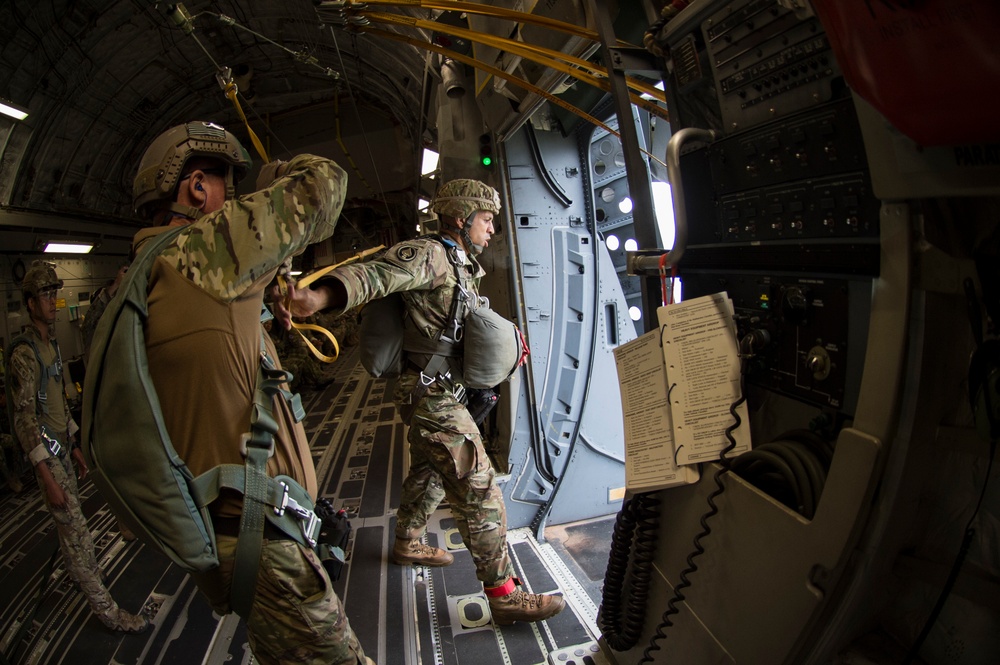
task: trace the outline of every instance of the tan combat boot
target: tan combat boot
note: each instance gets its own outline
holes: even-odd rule
[[[134,615],[119,608],[117,608],[106,615],[98,615],[104,625],[111,630],[134,634],[141,633],[145,631],[149,628],[150,624],[149,620],[140,615]]]
[[[494,623],[498,625],[509,625],[517,621],[528,622],[540,621],[550,618],[563,610],[566,604],[563,596],[526,593],[516,586],[516,581],[512,578],[506,584],[496,587],[489,587],[485,589]]]
[[[407,565],[412,564],[437,567],[450,565],[454,560],[453,555],[441,549],[426,545],[415,539],[408,539],[396,537],[392,554],[392,561],[399,565]]]

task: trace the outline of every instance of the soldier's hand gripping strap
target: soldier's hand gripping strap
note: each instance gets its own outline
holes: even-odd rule
[[[336,337],[328,330],[318,325],[292,321],[292,327],[299,332],[300,336],[314,357],[325,363],[332,363],[339,357],[340,347]],[[377,247],[364,250],[336,264],[325,267],[302,278],[294,285],[300,289],[305,288],[338,267],[363,259],[368,256],[384,249],[384,244]],[[323,335],[333,343],[334,353],[331,357],[323,354],[302,331],[311,330]],[[286,298],[285,306],[289,308],[290,300],[287,295],[287,287],[284,282],[284,276],[278,275],[279,287]]]

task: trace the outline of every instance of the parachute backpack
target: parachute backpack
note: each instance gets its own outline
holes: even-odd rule
[[[322,519],[315,513],[312,498],[294,479],[286,476],[268,477],[266,464],[278,426],[269,409],[276,394],[286,398],[297,420],[305,417],[299,400],[280,387],[289,377],[288,373],[275,368],[262,348],[249,433],[232,445],[240,445],[246,457],[246,465],[223,464],[194,477],[171,443],[148,367],[143,326],[148,316],[147,291],[151,266],[162,249],[185,227],[165,231],[148,242],[130,268],[118,293],[108,306],[96,329],[85,386],[82,419],[82,446],[96,485],[115,513],[131,526],[142,541],[155,547],[188,572],[205,572],[219,565],[214,529],[208,508],[224,487],[245,494],[233,576],[231,605],[236,613],[247,618],[253,600],[265,520],[305,547],[316,549],[320,558],[344,558],[321,538]]]
[[[361,363],[373,378],[397,378],[402,372],[410,353],[430,359],[421,366],[423,376],[411,395],[411,405],[415,403],[439,374],[461,384],[460,400],[467,405],[478,425],[497,401],[497,394],[493,389],[511,377],[528,351],[523,338],[515,324],[491,309],[487,298],[471,298],[463,283],[460,261],[451,253],[452,246],[440,236],[431,234],[420,238],[435,240],[445,248],[454,271],[455,287],[451,310],[444,327],[436,337],[425,338],[409,325],[402,293],[397,292],[369,301],[360,311]],[[461,358],[461,366],[448,361]],[[404,413],[404,421],[410,417]]]
[[[218,565],[214,535],[207,512],[198,510],[188,488],[193,476],[172,446],[164,423],[159,401],[148,370],[143,324],[148,315],[147,300],[148,277],[153,262],[163,247],[184,228],[179,226],[152,239],[127,272],[123,284],[98,323],[90,355],[90,371],[86,372],[82,418],[82,447],[96,484],[115,514],[122,518],[144,541],[153,545],[186,570],[202,572]]]

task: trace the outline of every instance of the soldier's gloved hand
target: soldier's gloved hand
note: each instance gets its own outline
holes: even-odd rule
[[[263,165],[257,178],[255,185],[257,190],[264,189],[268,187],[277,179],[284,175],[287,170],[288,162],[280,160],[274,160]]]

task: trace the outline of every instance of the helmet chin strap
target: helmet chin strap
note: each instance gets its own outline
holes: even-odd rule
[[[476,244],[472,240],[469,228],[471,225],[471,220],[476,216],[474,211],[469,217],[464,220],[464,224],[460,227],[456,224],[445,224],[453,231],[457,231],[460,238],[465,246],[467,252],[473,256],[478,256],[485,250],[485,246]]]
[[[462,240],[468,249],[469,253],[475,256],[481,255],[485,248],[484,246],[475,244],[472,240],[468,229],[469,225],[467,220],[466,224],[461,228],[460,233]]]
[[[167,210],[175,215],[171,215],[169,216],[180,215],[196,221],[205,215],[203,212],[197,208],[191,206],[187,206],[176,202],[172,202],[167,206]],[[169,218],[165,221],[169,222]]]

